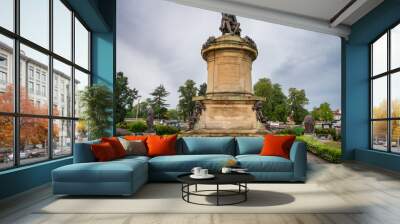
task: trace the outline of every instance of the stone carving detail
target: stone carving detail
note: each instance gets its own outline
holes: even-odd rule
[[[203,44],[202,49],[204,49],[208,47],[212,44],[216,43],[216,38],[214,36],[210,36],[207,40],[206,43]]]
[[[262,110],[262,101],[257,101],[254,105],[252,109],[256,112],[256,117],[258,121],[264,125],[264,127],[268,130],[270,129],[267,118],[263,115]]]
[[[249,36],[245,36],[244,39],[246,43],[247,43],[253,48],[257,50],[257,46],[253,39],[252,40]]]
[[[236,35],[240,36],[241,29],[240,28],[240,23],[238,23],[235,15],[224,13],[222,13],[222,16],[220,28],[219,28],[222,33],[223,34],[227,34]]]
[[[202,114],[202,111],[205,110],[205,106],[200,101],[196,101],[195,104],[193,112],[190,118],[189,119],[189,130],[193,130],[194,128],[194,126],[199,119],[201,114]]]
[[[147,128],[146,132],[149,133],[153,133],[154,131],[154,111],[150,105],[146,107],[147,111],[147,116],[146,120]]]
[[[304,122],[304,126],[305,128],[304,133],[309,134],[315,133],[314,132],[314,130],[315,122],[312,116],[311,115],[307,115],[306,117],[305,115]]]

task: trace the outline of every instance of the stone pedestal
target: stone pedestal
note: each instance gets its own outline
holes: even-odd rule
[[[203,105],[204,109],[201,113],[194,127],[192,134],[209,134],[222,135],[226,134],[239,135],[249,135],[266,132],[265,126],[258,121],[254,107],[255,103],[265,99],[254,96],[253,92],[251,75],[252,63],[257,57],[258,51],[253,41],[249,38],[242,38],[238,35],[225,34],[217,38],[208,40],[201,52],[203,58],[207,63],[208,76],[207,81],[207,91],[205,97],[195,97],[194,100],[199,102]]]

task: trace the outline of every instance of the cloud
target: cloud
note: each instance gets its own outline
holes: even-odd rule
[[[131,86],[137,88],[144,99],[157,86],[162,83],[171,93],[167,99],[172,108],[178,103],[177,88],[188,79],[193,79],[199,84],[206,81],[207,74],[205,61],[201,57],[200,52],[202,44],[212,35],[216,36],[220,35],[219,29],[220,13],[185,6],[161,0],[118,0],[117,33],[117,71],[123,71],[129,78]],[[281,84],[284,90],[293,87],[305,89],[310,102],[309,109],[325,101],[329,102],[333,108],[340,108],[340,39],[336,37],[240,17],[238,17],[242,30],[242,35],[248,35],[257,43],[259,50],[259,55],[253,64],[253,84],[261,77],[269,77],[273,82]]]

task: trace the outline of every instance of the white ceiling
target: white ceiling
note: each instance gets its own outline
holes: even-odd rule
[[[181,4],[221,12],[231,13],[236,15],[265,21],[293,27],[334,35],[347,38],[351,31],[350,26],[382,2],[384,0],[167,0]]]

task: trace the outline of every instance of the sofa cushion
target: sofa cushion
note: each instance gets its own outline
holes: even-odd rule
[[[185,155],[163,156],[155,157],[149,160],[149,170],[154,172],[155,171],[159,171],[168,172],[172,171],[177,172],[190,172],[193,167],[202,167],[208,169],[213,172],[219,171],[227,162],[228,160],[235,159],[232,155],[220,155],[210,154],[208,155]]]
[[[219,154],[234,155],[235,151],[235,143],[233,137],[183,137],[179,142],[179,150],[181,154],[193,155],[204,154]]]
[[[292,135],[278,135],[266,134],[264,138],[264,144],[262,149],[260,155],[265,156],[280,156],[289,159],[290,157],[290,149],[296,138],[296,136]]]
[[[154,157],[155,156],[171,155],[175,155],[176,153],[176,145],[177,135],[166,136],[162,136],[154,135],[153,136],[149,136],[146,141],[148,149],[148,156]]]
[[[282,157],[274,156],[270,156],[250,155],[239,155],[235,157],[238,161],[241,168],[247,168],[249,172],[292,172],[293,170],[293,164],[291,160],[286,159]]]
[[[119,158],[116,154],[116,153],[111,144],[107,142],[103,142],[98,144],[93,144],[91,145],[91,149],[96,159],[96,161],[100,161],[101,162],[113,160]]]
[[[127,135],[129,136],[124,136],[124,139],[129,140],[139,140],[145,142],[146,142],[148,136],[139,136]]]
[[[263,148],[264,138],[262,137],[236,137],[236,143],[237,141],[236,148],[236,155],[251,154],[258,154],[260,153],[262,148]]]
[[[108,142],[112,147],[114,151],[117,158],[121,158],[126,156],[126,152],[118,137],[104,137],[100,139],[102,140],[100,141],[104,142]]]
[[[132,177],[135,172],[143,172],[143,174],[147,176],[143,171],[145,166],[147,166],[146,162],[136,159],[125,160],[118,160],[106,162],[79,163],[67,165],[56,169],[52,171],[53,177],[53,181],[62,182],[128,182],[132,181]]]
[[[127,140],[123,138],[119,138],[120,141],[126,152],[126,155],[138,155],[143,156],[147,155],[147,149],[144,142],[140,140]]]

